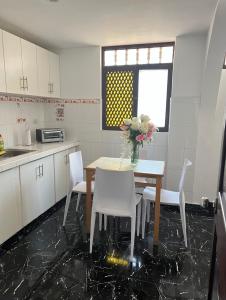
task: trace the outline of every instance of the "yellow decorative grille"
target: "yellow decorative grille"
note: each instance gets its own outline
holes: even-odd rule
[[[133,94],[133,89],[134,73],[131,71],[109,71],[106,75],[106,126],[112,127],[116,126],[120,126],[125,118],[132,118]]]

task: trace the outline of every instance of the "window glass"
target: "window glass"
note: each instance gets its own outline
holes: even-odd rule
[[[173,47],[171,46],[169,47],[162,47],[161,59],[161,63],[171,63],[173,58]]]
[[[127,52],[127,64],[129,65],[133,65],[137,63],[137,49],[128,49]]]
[[[116,53],[116,65],[125,65],[126,61],[126,50],[117,50]]]
[[[150,48],[150,56],[149,63],[153,64],[156,63],[160,63],[160,48],[158,47],[154,48]]]
[[[111,66],[115,65],[115,50],[107,50],[109,51],[105,51],[104,54],[104,60],[105,66]]]
[[[148,62],[148,48],[141,48],[139,49],[138,50],[138,63],[141,64],[147,64]]]
[[[139,70],[138,97],[138,116],[142,114],[147,114],[158,127],[164,127],[165,125],[166,105],[167,97],[168,69],[159,70]]]

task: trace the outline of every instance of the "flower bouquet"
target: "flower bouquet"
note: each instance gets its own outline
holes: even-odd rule
[[[123,136],[126,141],[131,145],[131,163],[136,163],[138,158],[139,158],[139,146],[143,146],[143,142],[145,141],[150,142],[152,139],[153,133],[157,131],[157,128],[147,115],[142,115],[139,117],[134,117],[131,119],[124,119],[124,121],[120,128],[123,132]]]

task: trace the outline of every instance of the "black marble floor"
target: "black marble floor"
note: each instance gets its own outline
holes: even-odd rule
[[[128,261],[130,241],[130,223],[128,219],[109,218],[107,233],[96,228],[93,252],[91,256],[88,251],[89,244],[83,231],[83,209],[82,204],[77,214],[75,210],[75,203],[74,198],[70,207],[70,211],[65,229],[62,226],[64,206],[59,207],[55,212],[47,214],[47,217],[30,231],[26,230],[25,235],[21,234],[17,243],[0,247],[0,299],[15,300],[15,299],[50,300],[61,299],[65,300],[88,299],[92,300],[129,299],[137,299],[141,300],[152,299],[207,299],[209,268],[210,264],[213,220],[208,211],[200,207],[187,209],[188,243],[188,249],[184,247],[179,211],[175,208],[161,207],[160,245],[157,253],[153,252],[152,239],[153,223],[148,226],[145,240],[136,237],[134,259],[132,263]]]

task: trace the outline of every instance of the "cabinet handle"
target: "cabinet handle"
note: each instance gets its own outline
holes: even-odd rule
[[[53,84],[52,82],[52,93],[54,93]]]
[[[40,166],[39,166],[35,168],[36,178],[37,181],[38,177],[40,177]]]
[[[20,78],[20,89],[23,89],[24,91],[24,76]]]
[[[28,80],[26,76],[25,81],[26,84],[25,85],[26,90],[28,90]]]
[[[41,176],[45,175],[44,174],[44,168],[42,163],[41,168]]]

